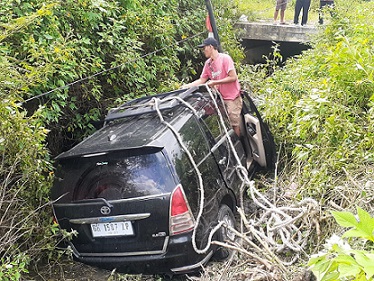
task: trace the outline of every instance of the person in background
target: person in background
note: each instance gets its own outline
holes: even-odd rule
[[[202,49],[207,60],[204,65],[200,78],[188,84],[181,86],[185,89],[207,83],[208,86],[216,89],[221,95],[227,110],[230,123],[235,133],[240,137],[240,122],[242,106],[242,99],[240,93],[240,86],[233,60],[228,54],[220,53],[218,50],[218,44],[217,40],[211,37],[208,37],[197,47]]]
[[[277,0],[276,5],[275,11],[274,14],[274,25],[275,23],[276,25],[279,12],[280,10],[280,24],[286,24],[285,19],[285,12],[287,5],[287,0]]]
[[[319,24],[323,24],[323,7],[328,6],[329,8],[333,8],[334,6],[334,0],[320,0],[319,15]]]
[[[299,24],[299,17],[301,10],[303,10],[302,15],[301,25],[304,26],[305,26],[308,20],[308,15],[311,2],[311,0],[296,0],[295,7],[294,20],[294,24],[297,25]]]

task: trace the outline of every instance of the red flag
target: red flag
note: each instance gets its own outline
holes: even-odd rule
[[[209,14],[207,14],[205,22],[206,23],[206,27],[209,32],[213,32],[210,20]]]

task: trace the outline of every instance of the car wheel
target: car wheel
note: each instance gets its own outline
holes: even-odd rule
[[[218,215],[218,222],[222,221],[227,225],[233,228],[236,228],[236,223],[234,215],[231,209],[226,205],[222,205],[219,210]],[[222,226],[217,232],[217,240],[221,242],[234,241],[235,241],[235,233],[226,228],[227,227]],[[232,250],[225,247],[219,247],[216,251],[214,255],[214,259],[219,260],[224,260],[230,257],[232,253]]]

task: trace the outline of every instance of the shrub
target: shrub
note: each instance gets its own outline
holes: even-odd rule
[[[334,234],[328,241],[325,246],[325,250],[311,257],[308,264],[317,278],[317,280],[325,281],[340,280],[373,280],[374,274],[374,252],[370,246],[374,240],[374,218],[368,213],[361,208],[357,208],[357,218],[351,212],[331,212],[340,226],[351,228],[340,237]],[[341,238],[356,238],[360,239],[362,245],[366,245],[372,250],[356,250],[351,248],[350,244]]]

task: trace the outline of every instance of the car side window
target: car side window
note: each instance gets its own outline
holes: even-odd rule
[[[191,116],[193,117],[184,125],[180,131],[183,141],[188,148],[191,153],[196,161],[198,162],[203,159],[205,155],[209,153],[210,149],[208,145],[207,140],[203,134],[199,126],[198,127],[198,122],[195,116]]]
[[[179,132],[183,140],[183,142],[187,147],[188,151],[192,154],[194,160],[203,178],[204,184],[208,194],[209,194],[208,187],[215,187],[217,184],[216,180],[219,172],[212,156],[211,156],[209,143],[200,126],[195,116],[192,116],[189,121],[186,122]],[[182,153],[175,158],[175,165],[176,169],[186,193],[190,197],[194,199],[188,202],[191,204],[192,209],[196,210],[199,196],[199,181],[195,170],[186,153]]]
[[[204,114],[202,117],[202,119],[213,137],[216,141],[221,138],[224,134],[224,132],[222,129],[220,118],[217,112],[213,103],[214,102],[208,102],[204,108]],[[222,104],[220,100],[217,100],[217,104],[220,111],[224,120],[224,122],[227,128],[229,128],[228,125],[228,121],[226,117],[226,113]]]

